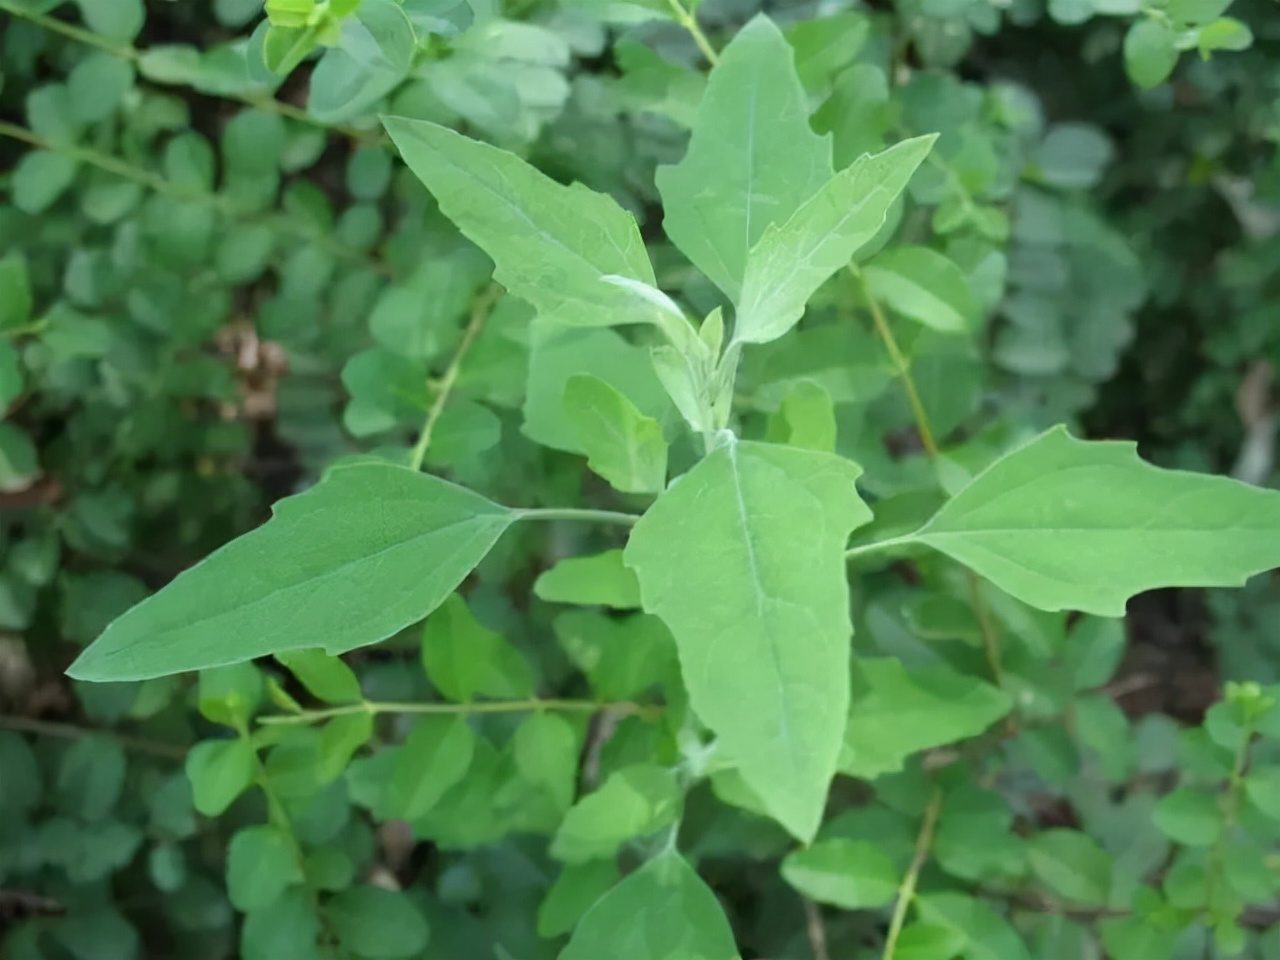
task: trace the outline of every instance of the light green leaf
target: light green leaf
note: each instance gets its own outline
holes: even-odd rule
[[[646,614],[618,617],[587,610],[568,611],[555,619],[554,628],[561,647],[585,674],[595,695],[602,700],[624,700],[640,697],[651,687],[673,677],[676,666],[674,644],[669,631],[660,619]]]
[[[49,150],[36,149],[24,153],[13,170],[10,182],[13,205],[24,213],[35,215],[42,213],[56,201],[70,186],[74,180],[78,167],[77,161],[69,156]]]
[[[947,257],[931,249],[917,246],[899,246],[880,254],[865,267],[864,274],[869,294],[896,312],[938,331],[952,333],[963,332],[973,327],[978,315],[978,307],[965,276],[958,266]]]
[[[523,781],[537,788],[549,798],[557,815],[563,815],[572,806],[577,785],[581,747],[581,740],[574,728],[564,717],[545,712],[529,715],[518,727],[512,741],[513,755],[516,767]]]
[[[835,452],[837,433],[836,414],[831,396],[821,384],[813,380],[803,379],[789,384],[778,409],[769,419],[767,439],[771,442],[831,453]]]
[[[591,470],[606,480],[617,490],[628,493],[657,493],[665,486],[668,448],[659,422],[642,414],[626,396],[601,379],[587,375],[576,375],[567,382],[564,396],[565,416],[576,431]]]
[[[1018,599],[1046,611],[1071,609],[1106,616],[1123,616],[1127,598],[1143,590],[1176,586],[1239,586],[1254,574],[1280,566],[1280,492],[1257,488],[1227,478],[1155,468],[1139,459],[1131,442],[1080,442],[1059,426],[999,459],[942,507],[924,527],[910,538],[934,547],[986,577]]]
[[[940,666],[910,675],[899,660],[892,658],[860,659],[855,667],[848,723],[839,768],[845,774],[870,780],[882,774],[901,770],[907,757],[920,751],[976,736],[1011,710],[1011,699],[1005,692],[984,682]]]
[[[1224,823],[1223,812],[1216,798],[1208,792],[1188,787],[1181,787],[1161,798],[1153,812],[1153,822],[1167,836],[1176,842],[1192,847],[1206,847],[1214,843],[1221,833]]]
[[[333,469],[314,489],[278,502],[268,524],[226,545],[112,624],[67,671],[73,677],[86,680],[140,679],[247,660],[259,656],[318,646],[333,654],[380,641],[422,618],[443,602],[512,522],[515,514],[474,493],[432,477],[385,463],[365,463]]]
[[[0,331],[7,331],[24,326],[30,321],[33,308],[33,300],[27,261],[21,253],[11,253],[0,259]]]
[[[936,137],[926,136],[904,141],[874,156],[864,155],[829,180],[785,222],[772,224],[750,251],[734,335],[735,342],[764,343],[782,336],[799,320],[810,297],[836,272],[848,265],[856,253],[879,232],[890,209],[930,149]]]
[[[1208,23],[1218,18],[1230,7],[1233,0],[1169,0],[1167,7],[1167,15],[1175,22],[1196,26]]]
[[[759,15],[742,28],[721,54],[702,98],[686,155],[678,165],[658,168],[656,178],[665,211],[664,229],[676,246],[735,302],[740,295],[749,252],[770,224],[786,220],[830,178],[832,172],[830,140],[815,134],[808,124],[809,104],[794,67],[792,50],[772,20]]]
[[[316,649],[307,649],[277,654],[276,659],[291,672],[312,695],[327,703],[344,704],[360,702],[363,698],[359,682],[354,673],[343,661]]]
[[[398,819],[414,821],[426,816],[444,794],[466,775],[475,751],[477,737],[462,717],[428,716],[421,720],[397,753],[390,788],[390,814]]]
[[[406,14],[394,0],[361,0],[353,15],[342,22],[340,43],[326,51],[311,74],[309,89],[308,112],[325,123],[340,123],[366,112],[407,77],[412,65],[416,42],[413,28]]]
[[[781,871],[784,878],[792,887],[812,900],[850,910],[874,908],[891,903],[898,892],[899,871],[894,862],[879,846],[869,841],[838,838],[818,842],[812,846],[792,853],[783,860]]]
[[[447,698],[459,702],[468,702],[479,696],[510,699],[528,698],[534,694],[534,679],[530,666],[523,656],[500,635],[480,624],[463,599],[456,594],[449,597],[428,620],[423,631],[421,655],[424,668],[433,685]]]
[[[291,887],[268,905],[247,913],[241,930],[240,953],[242,960],[323,960],[317,941],[320,931],[320,923],[313,906],[313,896],[305,886],[299,884]]]
[[[1197,47],[1203,56],[1215,51],[1220,50],[1238,51],[1247,49],[1252,45],[1254,37],[1248,25],[1236,19],[1224,17],[1207,24],[1199,29],[1196,37]]]
[[[75,0],[82,17],[90,30],[116,40],[130,41],[139,34],[146,17],[143,0]]]
[[[1112,858],[1096,841],[1078,830],[1062,829],[1047,829],[1034,834],[1028,841],[1027,848],[1028,861],[1033,874],[1056,894],[1069,901],[1090,906],[1105,906],[1111,889]]]
[[[429,122],[388,117],[383,122],[409,167],[436,197],[442,211],[496,262],[495,279],[512,293],[563,325],[599,326],[656,321],[653,306],[621,286],[602,281],[604,276],[617,275],[654,285],[656,280],[634,218],[610,198],[576,183],[567,187],[556,183],[515,155]]]
[[[233,905],[242,912],[268,906],[290,886],[304,880],[296,849],[289,836],[276,826],[261,825],[243,828],[235,833],[228,847],[226,871],[227,894]]]
[[[94,123],[105,119],[113,114],[134,81],[133,67],[129,61],[114,54],[96,50],[88,55],[73,68],[67,79],[72,114],[82,123]]]
[[[598,605],[623,610],[638,609],[641,605],[638,581],[634,572],[623,564],[623,550],[610,550],[593,556],[568,558],[560,561],[552,568],[539,576],[533,587],[535,595],[544,601],[588,606]]]
[[[429,939],[429,929],[424,918],[405,893],[372,886],[356,886],[340,892],[325,904],[325,915],[344,948],[354,954],[373,960],[395,960],[420,956]]]
[[[202,716],[211,721],[235,729],[243,727],[263,703],[264,687],[262,672],[253,663],[241,663],[201,671],[198,682],[197,705]]]
[[[693,711],[719,737],[720,747],[775,817],[796,836],[807,841],[817,830],[843,735],[849,696],[849,638],[848,589],[842,556],[850,531],[871,518],[854,487],[861,469],[835,456],[788,447],[733,442],[716,450],[668,488],[635,527],[623,559],[638,575],[645,609],[660,616],[674,634]]]
[[[931,924],[913,923],[904,927],[898,939],[894,960],[951,960],[961,954],[967,944],[967,938],[961,933],[953,928]]]
[[[679,855],[670,851],[643,865],[596,902],[582,919],[558,960],[706,960],[739,960],[731,931],[715,895]]]
[[[965,960],[1031,960],[1026,946],[1011,925],[985,902],[956,893],[936,893],[916,898],[915,905],[919,915],[926,923],[947,928],[965,939]]]
[[[255,751],[247,740],[237,738],[232,740],[206,740],[195,745],[188,755],[185,766],[187,776],[191,783],[193,803],[197,811],[206,816],[219,816],[253,782],[257,766]]]
[[[1131,80],[1140,87],[1149,88],[1157,86],[1168,78],[1177,62],[1179,54],[1176,44],[1176,35],[1171,27],[1155,19],[1145,18],[1132,24],[1126,34],[1123,51],[1126,70]]]
[[[566,864],[539,906],[537,917],[537,933],[544,938],[554,938],[570,932],[585,912],[619,881],[619,871],[615,858],[578,864]]]
[[[621,847],[630,840],[651,834],[676,821],[681,809],[681,793],[671,772],[655,765],[644,764],[627,767],[612,774],[599,789],[581,798],[566,814],[551,844],[550,852],[553,857],[571,863],[579,863],[615,856]]]

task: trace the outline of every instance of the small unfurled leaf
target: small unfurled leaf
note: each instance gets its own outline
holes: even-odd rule
[[[664,492],[634,528],[623,559],[638,575],[645,609],[661,617],[674,635],[692,707],[776,819],[799,838],[809,841],[817,830],[843,737],[849,697],[849,637],[848,588],[842,556],[850,531],[871,518],[855,489],[860,468],[836,456],[790,447],[735,441],[714,451]]]
[[[512,512],[460,487],[387,463],[365,463],[335,468],[310,491],[279,501],[269,523],[223,547],[110,625],[67,671],[82,681],[141,679],[239,662],[284,651],[320,647],[334,654],[385,639],[433,611],[484,556],[515,517]]]
[[[658,168],[656,180],[663,199],[665,232],[682,252],[735,302],[740,294],[749,251],[769,225],[786,219],[831,177],[831,143],[813,132],[808,121],[808,101],[797,75],[790,46],[772,21],[760,15],[742,28],[721,54],[702,97],[687,153],[678,165]]]
[[[551,845],[551,855],[566,862],[578,863],[615,856],[622,845],[630,840],[648,835],[674,822],[680,813],[681,794],[671,772],[655,765],[644,764],[627,767],[611,775],[599,789],[583,797],[567,813]]]
[[[999,459],[952,498],[912,539],[938,549],[984,576],[1020,600],[1044,610],[1076,610],[1106,616],[1123,616],[1127,598],[1149,588],[1181,586],[1240,586],[1252,575],[1280,566],[1280,493],[1221,477],[1156,468],[1138,459],[1133,443],[1078,441],[1059,426]]]
[[[319,650],[311,649],[294,651],[278,654],[275,658],[291,672],[312,695],[325,702],[335,704],[358,703],[362,698],[359,682],[352,670],[339,658],[330,656]]]
[[[571,378],[566,385],[564,399],[565,415],[575,430],[588,459],[588,466],[617,490],[628,493],[657,493],[665,486],[668,448],[659,422],[642,414],[627,397],[599,378],[580,375]]]
[[[410,168],[436,197],[443,212],[496,262],[495,279],[545,315],[567,325],[592,326],[656,322],[653,307],[623,287],[602,279],[614,274],[654,285],[654,274],[634,218],[610,198],[576,183],[568,187],[558,184],[515,155],[429,122],[389,117],[383,123]]]
[[[976,736],[1009,711],[1012,705],[1009,695],[984,682],[941,667],[910,674],[897,658],[860,659],[855,666],[852,696],[840,765],[841,772],[867,780],[902,769],[905,759],[916,752]]]
[[[390,788],[390,814],[399,820],[415,821],[427,815],[444,794],[467,774],[475,750],[476,736],[462,717],[430,716],[422,719],[397,753]]]
[[[527,698],[533,695],[534,681],[532,671],[524,657],[500,635],[481,624],[461,597],[455,594],[449,597],[427,621],[423,633],[421,653],[424,668],[433,685],[447,698],[459,702],[471,701],[478,696],[511,699]]]
[[[869,294],[880,302],[900,314],[941,332],[958,333],[972,328],[978,315],[978,308],[969,287],[968,281],[958,266],[944,255],[925,247],[900,245],[880,254],[863,269]]]
[[[778,338],[791,329],[803,314],[808,300],[834,273],[848,265],[856,253],[881,230],[889,210],[933,145],[935,137],[927,136],[904,141],[878,154],[864,155],[829,180],[785,222],[772,224],[751,249],[734,332],[735,342],[763,343]]]
[[[1177,62],[1179,54],[1176,44],[1176,34],[1169,25],[1151,18],[1144,18],[1133,23],[1127,32],[1124,43],[1124,58],[1126,70],[1131,80],[1140,87],[1149,88],[1157,86],[1168,78]]]
[[[732,933],[715,895],[681,857],[673,851],[655,858],[633,873],[597,901],[583,917],[559,960],[713,960],[739,960]]]
[[[894,862],[875,842],[838,838],[819,842],[787,856],[781,866],[782,875],[791,886],[812,900],[850,910],[880,907],[892,902],[897,893],[900,875]]]
[[[623,550],[610,550],[593,556],[568,558],[560,561],[551,569],[540,575],[533,588],[535,594],[544,601],[585,606],[600,605],[622,610],[637,609],[641,606],[639,585],[634,572],[623,564]]]

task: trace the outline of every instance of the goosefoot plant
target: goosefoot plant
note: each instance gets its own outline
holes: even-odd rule
[[[630,326],[678,417],[665,422],[641,410],[632,387],[582,373],[564,382],[561,411],[592,471],[643,511],[506,505],[421,471],[438,408],[415,447],[335,464],[312,489],[279,502],[269,523],[229,544],[112,623],[67,671],[81,681],[127,681],[200,670],[200,710],[236,734],[199,743],[186,762],[198,811],[217,816],[254,783],[263,790],[271,823],[237,833],[227,869],[231,902],[247,913],[245,956],[327,956],[420,956],[429,936],[420,912],[375,887],[350,887],[350,864],[298,810],[311,791],[338,782],[378,819],[401,819],[443,846],[477,847],[509,831],[545,835],[564,871],[539,912],[540,934],[572,933],[563,960],[731,959],[740,953],[722,908],[679,843],[683,804],[707,780],[719,801],[776,824],[798,843],[780,869],[821,928],[816,902],[852,911],[893,909],[878,947],[885,958],[1026,957],[1026,948],[993,908],[936,880],[928,897],[915,894],[935,837],[952,878],[1017,880],[1026,870],[954,853],[964,815],[1000,858],[1010,820],[990,811],[975,770],[983,758],[920,753],[1053,713],[1024,688],[1018,714],[995,623],[1073,664],[1073,691],[1107,679],[1072,643],[1114,663],[1123,642],[1107,625],[1137,592],[1163,586],[1231,586],[1280,565],[1280,492],[1144,464],[1129,443],[1080,441],[1061,427],[992,444],[938,445],[893,321],[941,339],[972,334],[978,312],[954,263],[927,247],[890,243],[902,219],[904,190],[935,140],[918,136],[833,171],[829,139],[814,134],[786,40],[766,17],[751,21],[717,59],[683,161],[658,171],[666,236],[724,296],[698,323],[660,289],[634,218],[604,194],[556,183],[514,155],[429,122],[387,117],[384,128],[447,217],[493,260],[495,283],[533,308],[544,330]],[[867,503],[862,467],[838,453],[831,396],[808,380],[787,391],[766,427],[737,415],[736,375],[749,352],[792,335],[811,299],[832,284],[857,292],[907,393],[924,451],[908,491]],[[609,670],[587,702],[533,699],[526,667],[471,615],[458,589],[510,528],[553,521],[626,527],[626,548],[563,561],[537,582],[543,599],[624,613],[615,647],[578,662],[585,672]],[[1061,829],[1037,836],[1033,871],[1064,898],[1104,909],[1124,900],[1105,936],[1116,956],[1154,930],[1179,931],[1198,916],[1232,935],[1244,901],[1220,890],[1179,899],[1143,883],[1143,871],[1112,890],[1110,856],[1084,834]],[[853,622],[867,620],[864,590],[904,559],[925,571],[937,603],[914,612],[951,635],[975,636],[991,675],[981,680],[944,665],[913,673],[900,657],[853,655]],[[1209,885],[1245,797],[1249,745],[1277,725],[1272,692],[1241,686],[1219,712],[1213,742],[1230,744],[1228,768],[1165,807],[1163,817],[1203,859],[1185,867]],[[340,654],[399,635],[427,618],[423,662],[444,700],[418,704],[368,701]],[[636,723],[604,783],[580,796],[576,769],[584,732],[564,716],[595,711]],[[844,831],[824,816],[857,808],[831,799],[837,774],[874,784],[888,822],[919,828],[902,857],[895,826],[880,838],[872,821]],[[403,744],[357,760],[382,713],[427,713]],[[272,656],[326,707],[308,710],[248,662]],[[468,716],[527,712],[501,751],[471,727]],[[617,857],[628,848],[643,862],[620,879]],[[496,287],[479,295],[477,318],[499,297]],[[280,712],[257,717],[266,696]],[[1277,812],[1259,784],[1259,808]],[[1085,615],[1069,632],[1066,610]]]

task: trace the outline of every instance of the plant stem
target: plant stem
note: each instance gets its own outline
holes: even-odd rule
[[[864,544],[850,548],[845,553],[845,559],[849,560],[860,556],[872,554],[897,545],[914,542],[914,537],[910,534]]]
[[[66,739],[80,739],[91,736],[102,737],[113,741],[126,749],[170,759],[183,760],[188,752],[186,747],[122,735],[107,731],[67,724],[21,717],[0,717],[0,728],[42,736],[56,737]]]
[[[290,724],[309,725],[336,717],[359,714],[448,714],[463,715],[545,711],[589,713],[606,712],[624,715],[651,717],[661,712],[661,706],[639,704],[631,702],[605,702],[582,700],[532,698],[518,701],[494,701],[459,703],[383,702],[367,701],[284,716],[266,716],[258,718],[260,723],[273,725]]]
[[[882,955],[882,960],[893,960],[900,935],[905,924],[907,912],[914,897],[919,875],[928,857],[942,804],[943,795],[941,790],[935,787],[924,817],[917,839],[914,855],[909,867],[900,884]]]
[[[848,269],[857,280],[873,321],[877,333],[889,354],[898,376],[901,380],[906,391],[921,444],[930,459],[936,459],[939,450],[926,413],[911,372],[910,362],[903,354],[879,303],[872,294],[863,274],[855,265],[851,264]]]
[[[578,508],[527,508],[516,511],[517,519],[551,521],[561,520],[595,522],[633,526],[641,519],[638,515],[606,510]]]
[[[801,897],[806,919],[806,930],[814,960],[830,960],[825,928],[819,907],[807,897]]]
[[[686,9],[681,0],[668,0],[668,4],[677,21],[691,36],[708,63],[714,67],[718,62],[718,55],[703,32],[698,24],[695,16]]]
[[[458,347],[439,382],[438,393],[431,406],[410,458],[410,468],[421,471],[431,440],[434,429],[446,405],[460,372],[462,363],[481,330],[486,319],[501,293],[501,288],[496,284],[491,284],[475,298],[468,323]]]

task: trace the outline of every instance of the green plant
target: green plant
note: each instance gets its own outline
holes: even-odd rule
[[[18,405],[2,439],[16,493],[55,479],[68,491],[10,524],[4,584],[15,600],[8,628],[39,637],[44,621],[85,648],[71,670],[87,722],[126,733],[16,723],[38,741],[0,734],[0,881],[38,879],[71,916],[25,923],[3,945],[14,958],[135,956],[164,943],[184,957],[937,957],[1280,955],[1273,921],[1278,688],[1245,682],[1184,731],[1163,715],[1125,716],[1110,689],[1127,642],[1119,618],[1132,594],[1158,586],[1233,585],[1280,564],[1280,493],[1217,477],[1144,465],[1130,445],[1073,438],[1122,359],[1149,296],[1148,261],[1188,259],[1141,209],[1097,200],[1130,176],[1100,125],[1046,121],[1026,85],[964,81],[942,68],[1042,16],[1038,4],[920,3],[878,15],[856,6],[777,27],[748,4],[363,2],[267,4],[268,21],[209,46],[126,47],[142,27],[141,6],[79,4],[89,35],[22,3],[19,46],[69,34],[67,83],[38,84],[33,62],[5,53],[28,83],[26,142],[1,223],[0,310],[15,356],[0,363]],[[144,601],[157,548],[185,563],[251,523],[252,405],[274,398],[274,429],[318,482]],[[1121,36],[1169,27],[1179,48],[1226,10],[1096,1],[1047,5],[1057,24],[1088,22],[1119,65]],[[158,85],[237,102],[224,129],[186,132],[187,104]],[[1275,587],[1259,576],[1215,602],[1235,630]],[[229,327],[268,362],[247,369],[204,348]],[[284,75],[318,51],[305,109],[279,98]],[[88,114],[74,90],[107,90],[108,59],[129,65],[130,82]],[[609,29],[642,19],[597,75],[572,64],[609,50]],[[219,3],[222,29],[250,28],[256,4]],[[163,921],[149,924],[127,890],[167,895]],[[1255,342],[1222,332],[1223,380]],[[1263,304],[1270,275],[1259,267],[1234,286]],[[324,126],[348,146],[326,167]]]

